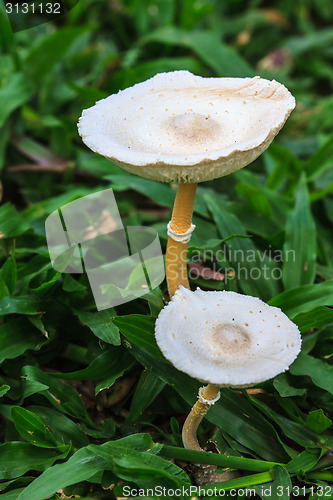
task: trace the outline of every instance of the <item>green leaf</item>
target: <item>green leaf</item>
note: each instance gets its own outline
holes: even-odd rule
[[[6,159],[6,151],[10,138],[10,126],[8,121],[3,127],[0,127],[0,173],[5,165]]]
[[[234,496],[234,492],[238,489],[244,490],[248,487],[252,487],[256,485],[261,485],[259,491],[263,491],[263,484],[270,482],[272,479],[273,472],[270,471],[241,477],[229,480],[214,484],[214,488],[216,487],[216,492],[221,492],[219,496],[224,496],[226,492],[234,490],[230,496],[231,500]],[[205,485],[200,487],[204,490],[209,491],[208,495],[211,495],[212,487],[211,485]]]
[[[275,411],[267,405],[260,401],[255,398],[248,396],[253,405],[259,409],[272,420],[279,425],[286,436],[293,440],[297,443],[305,447],[310,447],[321,446],[321,436],[315,433],[307,428],[303,424],[293,421],[286,417]]]
[[[69,51],[72,45],[77,38],[92,28],[86,26],[84,27],[66,27],[59,29],[52,34],[43,38],[41,42],[34,46],[30,51],[24,62],[25,73],[30,76],[35,83],[40,84],[45,77],[50,74],[56,64],[63,60],[66,55]]]
[[[275,462],[264,461],[255,459],[244,458],[244,457],[227,456],[223,454],[213,454],[209,452],[199,451],[164,445],[160,452],[161,455],[170,458],[203,464],[209,464],[221,467],[229,467],[235,469],[261,472],[268,471],[276,465],[282,465]]]
[[[19,478],[10,480],[5,482],[1,482],[0,485],[0,490],[1,492],[7,489],[8,487],[12,492],[13,488],[17,488],[17,487],[29,484],[34,478],[33,476],[24,476]]]
[[[207,66],[214,70],[217,76],[230,76],[237,77],[254,76],[254,72],[247,62],[238,55],[236,51],[224,44],[216,34],[210,31],[187,31],[171,26],[167,26],[158,29],[143,38],[143,42],[157,42],[165,44],[182,46],[190,49],[196,52],[197,54]]]
[[[267,494],[261,495],[263,499],[278,500],[280,499],[285,500],[290,500],[290,493],[292,490],[292,485],[289,474],[285,468],[280,466],[276,466],[272,468],[273,479],[273,483],[270,485],[266,485],[266,488],[263,489],[267,491]]]
[[[318,448],[306,448],[306,450],[300,453],[295,457],[287,464],[286,468],[288,472],[293,473],[306,472],[312,469],[317,463],[321,457],[325,452],[325,450]]]
[[[75,312],[79,318],[82,323],[88,326],[97,337],[106,342],[115,345],[120,345],[120,336],[119,331],[115,324],[112,321],[112,317],[116,314],[112,309],[108,311],[105,310],[96,312],[78,311]]]
[[[77,150],[76,162],[79,170],[86,172],[94,176],[99,177],[107,176],[114,172],[117,176],[121,172],[118,166],[114,165],[108,160],[102,156],[96,155],[92,155],[90,151],[79,149],[81,150]],[[90,103],[96,101],[94,100],[90,100]],[[107,97],[108,93],[107,94],[103,97]],[[89,87],[88,91],[91,89]]]
[[[289,384],[287,374],[283,373],[274,378],[273,383],[273,384],[275,388],[279,393],[281,397],[289,397],[302,395],[306,392],[305,389],[300,389],[293,387]]]
[[[299,55],[307,51],[318,49],[322,49],[328,46],[330,46],[333,41],[333,28],[326,28],[319,30],[321,31],[316,30],[301,36],[293,37],[286,41],[285,46],[295,55]]]
[[[180,428],[179,424],[176,418],[174,417],[173,416],[170,420],[170,426],[173,439],[173,442],[177,445],[175,446],[182,447],[183,445],[183,443]]]
[[[39,301],[36,297],[29,295],[24,296],[10,297],[5,297],[0,300],[0,315],[14,314],[15,313],[20,314],[31,315],[38,314],[40,311],[41,313]]]
[[[16,318],[7,322],[0,326],[0,364],[6,359],[12,359],[17,357],[24,353],[28,349],[39,349],[46,341],[45,337],[42,336],[38,330],[29,323],[26,318]]]
[[[43,406],[29,406],[28,409],[39,416],[43,423],[47,426],[51,425],[53,437],[60,443],[71,445],[72,444],[75,448],[80,448],[89,444],[89,440],[87,436],[79,426],[63,414],[50,408]]]
[[[11,410],[11,414],[15,426],[17,430],[27,441],[36,446],[44,448],[54,448],[58,446],[58,444],[50,432],[39,417],[27,409],[17,406],[13,406]]]
[[[175,191],[168,185],[155,181],[146,179],[132,175],[117,174],[113,175],[107,175],[105,178],[112,181],[112,188],[114,183],[118,188],[127,189],[131,189],[148,197],[160,205],[169,207],[173,206],[175,195]]]
[[[124,354],[122,353],[125,352],[120,349],[110,349],[96,357],[89,366],[83,369],[74,372],[64,373],[54,373],[53,376],[59,378],[70,380],[97,380],[105,376],[108,372],[108,368],[118,359],[120,354]]]
[[[301,178],[295,194],[295,206],[287,220],[285,241],[283,249],[284,253],[283,272],[282,279],[286,289],[294,288],[303,285],[313,283],[316,271],[316,225],[311,213],[309,197],[304,174]]]
[[[49,149],[33,139],[29,137],[23,136],[14,139],[14,143],[18,150],[22,153],[28,158],[38,164],[43,166],[47,166],[58,165],[65,162],[66,160],[60,156],[56,154]]]
[[[311,377],[313,383],[325,390],[333,394],[333,366],[319,359],[317,359],[305,353],[301,353],[291,366],[289,371],[294,375],[303,375]]]
[[[15,258],[12,254],[5,262],[1,269],[0,274],[1,277],[5,283],[10,293],[10,294],[14,294],[16,284],[17,276],[17,270]]]
[[[241,395],[229,389],[224,389],[221,395],[220,402],[211,409],[207,418],[228,433],[244,446],[252,450],[264,459],[282,462],[286,461],[287,455],[277,433],[272,425]],[[274,450],[272,450],[271,443],[274,443]]]
[[[10,293],[4,281],[0,275],[0,299],[5,298],[3,297],[7,297],[11,294]]]
[[[262,188],[258,188],[258,187],[243,183],[237,183],[237,190],[246,200],[251,208],[257,213],[271,218],[272,211],[269,202],[267,198],[263,192]]]
[[[73,292],[77,293],[78,296],[83,296],[85,291],[86,291],[87,287],[76,280],[69,274],[64,275],[63,285],[63,289],[67,292]]]
[[[9,20],[8,15],[5,8],[4,2],[0,2],[0,45],[2,46],[5,53],[13,51],[15,54],[15,48],[14,50],[15,45],[14,41],[15,39]]]
[[[44,234],[44,224],[46,216],[50,214],[54,211],[59,209],[61,206],[66,204],[79,198],[96,192],[96,188],[87,187],[83,186],[75,186],[67,191],[63,192],[59,195],[44,200],[33,205],[24,210],[23,214],[26,219],[33,221],[40,220],[42,217],[43,226],[43,230],[42,234]]]
[[[34,294],[38,296],[43,296],[47,294],[53,287],[54,284],[58,281],[62,273],[51,270],[50,275],[52,276],[48,280],[43,282],[42,284],[34,288],[29,288],[29,291]]]
[[[325,415],[322,409],[318,409],[311,412],[309,414],[305,423],[308,428],[319,434],[323,432],[327,429],[332,425],[332,421]]]
[[[301,162],[290,149],[282,146],[275,141],[273,142],[267,151],[264,154],[264,159],[269,160],[272,164],[267,181],[267,187],[271,189],[270,193],[277,199],[280,198],[283,202],[280,206],[276,206],[274,211],[278,216],[282,214],[282,223],[284,222],[286,209],[288,208],[288,202],[284,196],[277,192],[280,186],[284,184],[286,178],[298,179],[302,166]]]
[[[104,374],[103,379],[96,385],[95,390],[96,395],[102,390],[110,388],[114,384],[115,380],[123,375],[125,371],[129,370],[133,366],[134,362],[132,356],[129,356],[126,352],[122,350],[117,357],[114,357],[111,365],[108,369]]]
[[[148,453],[144,453],[133,450],[119,449],[116,441],[115,446],[110,443],[106,443],[105,447],[105,451],[110,451],[113,463],[112,470],[121,478],[125,480],[133,481],[141,487],[146,488],[158,485],[173,488],[178,488],[185,484],[189,485],[190,480],[187,474],[177,466],[161,457]]]
[[[19,498],[21,500],[30,500],[34,498],[41,500],[50,498],[49,497],[60,489],[73,484],[88,480],[97,473],[107,469],[108,465],[104,458],[95,454],[90,446],[82,448],[71,457],[64,463],[49,468],[40,476],[24,489]]]
[[[41,332],[43,336],[47,338],[49,337],[48,333],[45,329],[45,327],[42,321],[42,316],[30,315],[31,316],[27,316],[28,321]]]
[[[55,373],[52,375],[63,379],[76,380],[103,380],[96,386],[96,394],[101,390],[105,388],[109,388],[114,382],[118,378],[123,375],[124,372],[133,366],[133,359],[126,350],[119,348],[114,348],[108,350],[93,360],[91,364],[86,368],[75,372],[65,373]]]
[[[140,380],[133,397],[130,409],[129,417],[133,421],[137,420],[141,416],[144,411],[155,399],[158,395],[163,389],[166,383],[153,374],[151,370],[145,370],[141,376]]]
[[[160,288],[156,288],[142,297],[143,299],[148,301],[151,316],[155,318],[156,318],[161,310],[164,306],[163,296],[162,292]]]
[[[264,298],[273,295],[276,291],[276,284],[271,272],[271,279],[267,278],[263,268],[266,266],[269,272],[276,263],[268,260],[265,256],[261,256],[260,252],[248,238],[241,237],[237,237],[237,235],[247,236],[244,226],[242,224],[234,214],[230,212],[228,204],[219,199],[219,203],[211,196],[208,193],[205,198],[208,208],[212,215],[222,238],[226,238],[232,235],[236,236],[228,241],[228,246],[227,257],[232,269],[235,273],[235,278],[239,283],[243,291],[248,294]]]
[[[4,238],[13,237],[24,233],[30,229],[31,227],[16,210],[14,206],[10,203],[6,203],[0,207],[0,238]]]
[[[14,110],[18,108],[29,100],[32,94],[32,87],[27,81],[24,75],[20,73],[12,75],[10,79],[4,87],[0,89],[0,101],[2,104],[0,110],[0,127],[2,127],[8,118]]]
[[[106,447],[120,447],[129,448],[134,450],[143,452],[151,450],[155,445],[150,434],[144,433],[136,433],[108,443],[106,443]]]
[[[306,285],[286,291],[276,296],[268,302],[272,306],[280,307],[286,315],[287,314],[290,318],[294,318],[298,313],[306,313],[320,305],[333,306],[333,280],[311,285]]]
[[[53,376],[48,374],[33,366],[25,366],[22,370],[22,374],[29,380],[38,382],[48,386],[47,390],[40,392],[42,394],[59,410],[65,413],[67,413],[86,422],[92,426],[92,422],[85,408],[81,399],[76,391],[70,386],[62,382]]]
[[[112,469],[114,458],[129,455],[134,452],[133,449],[146,450],[153,446],[150,436],[143,434],[136,435],[110,442],[100,446],[92,445],[82,448],[78,451],[64,463],[51,467],[34,481],[21,493],[20,500],[31,500],[32,498],[45,499],[60,489],[89,479],[99,472]],[[141,460],[143,453],[138,455]]]
[[[16,500],[19,498],[20,494],[20,493],[24,491],[24,488],[20,488],[11,491],[5,492],[2,496],[3,499],[6,500]]]
[[[62,458],[67,454],[61,454],[54,449],[39,448],[28,443],[11,441],[0,446],[0,480],[6,480],[18,477],[31,470],[43,471],[49,467],[58,459]]]
[[[333,322],[333,309],[324,306],[320,306],[305,313],[300,313],[293,318],[293,321],[298,327],[302,333],[310,330],[316,328],[321,328],[330,324]]]
[[[24,399],[30,396],[39,392],[42,392],[50,388],[46,385],[33,380],[25,379],[23,381],[23,391],[22,398]]]
[[[4,396],[10,389],[10,386],[5,384],[4,384],[0,386],[0,398]]]
[[[333,153],[333,137],[332,135],[306,163],[305,162],[304,169],[308,172],[309,181],[312,181],[318,177],[322,173],[324,169],[331,166],[332,157]]]
[[[31,296],[36,292],[32,288],[35,284],[41,284],[41,291],[43,291],[44,285],[48,288],[49,275],[51,278],[51,284],[59,278],[59,273],[52,269],[52,265],[50,261],[49,255],[45,254],[43,255],[38,255],[34,256],[23,266],[18,269],[18,285],[21,290],[21,295],[23,295],[23,292],[29,292]],[[30,284],[34,278],[36,278],[33,285]],[[37,291],[38,293],[38,286]]]
[[[129,340],[149,351],[153,356],[164,360],[165,359],[157,346],[154,335],[155,319],[147,316],[132,314],[134,315],[123,316],[119,316],[113,319],[113,322],[118,326],[120,330],[126,337]]]

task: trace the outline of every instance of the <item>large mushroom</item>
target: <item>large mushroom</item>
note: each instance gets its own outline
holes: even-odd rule
[[[180,284],[189,289],[186,264],[187,246],[193,230],[192,217],[195,193],[198,182],[210,180],[227,175],[251,163],[267,148],[284,124],[295,105],[295,99],[282,84],[257,77],[251,78],[202,78],[183,70],[159,74],[148,80],[110,96],[83,112],[78,125],[80,135],[87,146],[132,173],[146,178],[165,182],[180,181],[176,197],[171,220],[168,226],[168,242],[166,256],[166,273],[169,293],[171,298]]]
[[[194,378],[209,384],[200,389],[198,399],[184,423],[182,435],[185,448],[201,450],[197,437],[198,426],[209,409],[220,397],[220,387],[248,387],[267,380],[286,370],[295,359],[300,351],[301,337],[297,326],[278,308],[270,306],[259,299],[229,291],[203,291],[199,289],[193,292],[181,286],[176,292],[169,304],[162,309],[156,321],[155,334],[157,343],[166,358],[178,369]]]

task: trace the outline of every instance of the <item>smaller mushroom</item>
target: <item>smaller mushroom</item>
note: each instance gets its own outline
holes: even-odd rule
[[[170,301],[160,313],[156,321],[155,334],[157,343],[164,355],[176,368],[201,381],[209,384],[205,387],[200,388],[198,399],[184,423],[182,434],[184,447],[196,450],[202,450],[198,442],[197,435],[198,426],[209,409],[220,397],[220,387],[248,387],[270,379],[278,374],[287,370],[300,351],[301,337],[297,326],[278,308],[270,306],[257,298],[228,291],[203,291],[199,289],[193,292],[181,286]]]

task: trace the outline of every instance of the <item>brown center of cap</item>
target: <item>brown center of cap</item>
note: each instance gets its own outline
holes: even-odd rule
[[[182,144],[187,143],[192,145],[205,143],[208,144],[216,140],[216,138],[221,134],[221,125],[215,120],[208,115],[208,116],[196,113],[185,113],[171,117],[162,123],[162,127],[167,133],[171,135],[174,142],[178,142]]]
[[[221,354],[226,355],[233,355],[240,351],[243,351],[249,349],[251,344],[251,340],[249,335],[244,326],[225,322],[223,323],[218,323],[213,325],[210,333],[211,343],[217,355]]]

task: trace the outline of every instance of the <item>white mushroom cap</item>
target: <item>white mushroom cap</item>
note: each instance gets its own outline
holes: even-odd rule
[[[193,292],[180,286],[170,302],[160,313],[156,322],[155,334],[157,343],[164,355],[178,369],[199,380],[217,385],[235,387],[247,386],[263,382],[288,369],[300,351],[301,337],[297,326],[278,308],[270,306],[259,299],[229,291],[203,291],[199,289]]]
[[[250,78],[205,78],[194,75],[187,71],[176,71],[156,75],[152,78],[104,99],[82,113],[78,126],[80,135],[87,146],[130,172],[149,179],[169,182],[179,180],[187,182],[199,182],[224,176],[251,163],[267,148],[284,124],[295,105],[295,99],[283,84],[258,77]]]

